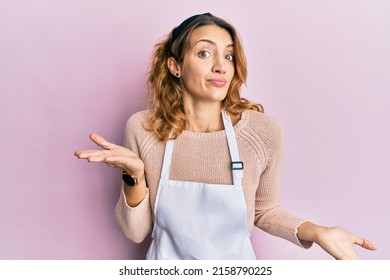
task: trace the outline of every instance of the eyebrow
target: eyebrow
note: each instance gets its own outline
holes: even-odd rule
[[[197,41],[194,45],[194,46],[200,42],[205,42],[213,45],[216,46],[216,43],[208,39],[201,39]],[[226,46],[226,48],[233,47],[234,47],[234,44],[230,44]]]

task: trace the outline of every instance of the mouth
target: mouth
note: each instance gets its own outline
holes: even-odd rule
[[[213,85],[219,87],[224,87],[227,83],[227,81],[225,79],[221,78],[218,78],[214,79],[208,79],[207,81]]]

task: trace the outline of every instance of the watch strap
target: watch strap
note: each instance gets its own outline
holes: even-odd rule
[[[124,171],[123,171],[122,175],[122,179],[125,184],[131,187],[133,187],[140,184],[144,179],[145,181],[145,174],[139,177],[135,177],[131,175]]]

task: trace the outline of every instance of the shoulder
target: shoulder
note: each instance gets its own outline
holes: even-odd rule
[[[253,110],[248,110],[243,113],[240,123],[239,134],[245,142],[253,147],[257,151],[264,151],[270,156],[275,153],[283,151],[283,145],[284,137],[283,128],[280,122],[274,117],[270,115],[260,112]]]
[[[252,132],[259,136],[267,138],[276,138],[283,137],[283,128],[280,122],[274,117],[265,113],[260,112],[253,110],[248,110],[243,113],[242,119],[244,119],[248,130],[252,130]]]
[[[151,134],[149,133],[151,132],[147,129],[148,127],[148,121],[150,114],[150,110],[143,110],[138,112],[137,112],[130,116],[126,122],[125,127],[125,132],[126,134],[131,133],[137,135]]]
[[[129,117],[126,123],[126,127],[137,127],[142,126],[147,122],[148,114],[149,111],[147,110],[143,110],[135,113]]]
[[[153,138],[153,134],[148,130],[147,131],[148,123],[149,110],[144,110],[142,111],[137,112],[130,116],[126,122],[124,132],[124,143],[126,146],[130,144],[129,142],[135,142],[140,143],[146,140],[146,139]]]

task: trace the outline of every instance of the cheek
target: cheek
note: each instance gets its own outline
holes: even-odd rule
[[[233,64],[229,70],[229,74],[230,82],[232,80],[235,74],[235,68]]]
[[[230,66],[229,70],[230,68],[230,73],[232,73],[232,77],[234,75],[235,71],[235,64],[233,61],[231,64],[230,62],[229,68]]]
[[[207,74],[207,72],[204,68],[206,67],[197,66],[199,67],[187,67],[183,73],[183,80],[186,84],[190,84],[195,85],[204,82],[204,80]]]

